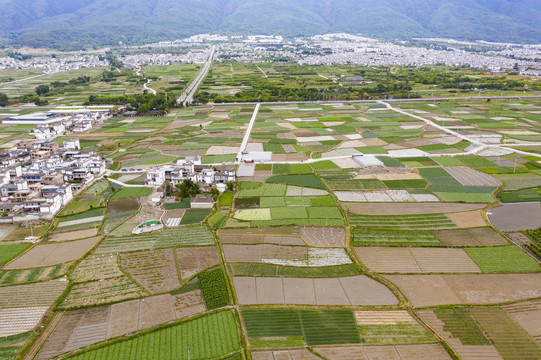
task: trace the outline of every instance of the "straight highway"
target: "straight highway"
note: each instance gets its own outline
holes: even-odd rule
[[[200,71],[194,79],[190,82],[186,88],[180,95],[177,100],[177,104],[183,104],[183,106],[191,105],[194,96],[203,81],[207,75],[209,70],[212,63],[216,48],[215,44],[211,49],[211,52],[207,60]]]

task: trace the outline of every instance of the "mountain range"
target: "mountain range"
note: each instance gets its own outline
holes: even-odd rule
[[[0,37],[4,43],[40,47],[44,46],[61,49],[77,49],[122,43],[133,44],[163,40],[170,40],[203,33],[242,34],[272,34],[288,36],[321,34],[331,32],[344,32],[380,38],[406,39],[416,37],[443,37],[464,40],[480,40],[525,43],[541,43],[541,0],[0,0]]]

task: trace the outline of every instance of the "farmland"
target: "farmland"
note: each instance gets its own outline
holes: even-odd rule
[[[194,358],[216,358],[231,354],[240,350],[240,345],[238,333],[232,312],[225,311],[155,331],[136,338],[130,339],[73,357],[71,358],[80,360],[91,359],[109,359],[113,357],[117,359],[132,359],[134,354],[142,358],[151,358],[158,357],[162,359],[188,359],[188,348],[192,349],[190,355]],[[170,341],[175,338],[174,346],[164,349],[159,345]]]
[[[240,359],[269,360],[292,359],[359,359],[448,360],[457,356],[463,359],[539,359],[541,276],[538,260],[540,239],[539,155],[541,103],[538,99],[495,100],[460,100],[387,102],[391,105],[365,102],[261,104],[245,149],[241,145],[255,106],[230,103],[171,109],[165,116],[110,117],[88,132],[69,134],[81,140],[82,148],[109,158],[107,177],[135,187],[124,187],[101,178],[77,194],[53,221],[36,224],[7,225],[0,232],[0,357],[47,359],[57,357],[79,359]],[[250,87],[260,81],[281,82],[276,88],[301,87],[297,80],[304,79],[309,86],[325,89],[336,81],[347,84],[341,75],[360,76],[350,65],[303,67],[309,74],[288,73],[289,65],[239,63],[233,62],[214,63],[202,89],[209,98],[243,96],[260,91]],[[193,198],[177,196],[175,181],[169,189],[144,187],[147,172],[183,160],[199,160],[217,170],[235,170],[237,178],[221,195],[200,184],[205,195],[218,195],[213,208],[201,209]],[[197,64],[175,64],[164,66],[143,66],[155,90],[180,91],[197,71]],[[92,82],[84,91],[135,92],[142,86],[121,73],[114,83]],[[0,125],[0,143],[7,149],[26,137],[31,127]],[[136,225],[156,218],[166,226],[158,231],[131,234]],[[165,198],[158,204],[149,198],[163,191]],[[33,233],[37,244],[18,243]],[[72,94],[59,103],[75,101]],[[234,164],[240,149],[244,157]],[[382,70],[378,77],[392,76]]]

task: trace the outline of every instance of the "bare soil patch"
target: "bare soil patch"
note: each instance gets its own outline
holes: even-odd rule
[[[211,246],[207,247],[198,247],[176,248],[176,254],[181,276],[182,279],[186,279],[207,268],[216,265],[220,263],[219,255],[215,246]]]
[[[68,241],[78,239],[82,239],[94,236],[98,233],[96,228],[91,228],[91,229],[62,233],[53,234],[48,237],[47,240],[49,242],[55,242]]]
[[[360,203],[340,202],[341,206],[350,212],[361,215],[392,215],[415,214],[451,213],[467,211],[485,208],[487,204],[473,204],[451,203],[432,202],[426,203]],[[485,224],[480,226],[487,226]]]
[[[308,260],[308,249],[305,247],[296,247],[282,246],[269,244],[247,245],[238,245],[224,244],[223,249],[227,262],[262,262],[262,259],[277,259],[300,260]]]
[[[295,245],[307,245],[300,237],[300,228],[296,227],[276,227],[272,228],[235,229],[220,229],[218,233],[221,243],[244,244],[260,244]]]
[[[252,304],[306,304],[329,305],[393,305],[399,303],[391,291],[383,285],[365,276],[361,276],[313,279],[309,278],[280,278],[266,277],[262,278],[252,277],[234,277],[233,282],[237,293],[239,304],[243,305]]]
[[[201,290],[195,290],[182,294],[176,295],[172,297],[173,304],[175,311],[176,317],[177,319],[187,317],[193,316],[199,313],[206,311],[206,309],[203,297]]]
[[[534,300],[525,302],[502,306],[503,309],[508,312],[510,316],[530,334],[539,343],[541,343],[541,300]]]
[[[107,333],[107,338],[110,338],[133,332],[138,330],[140,300],[134,300],[115,304],[110,306],[110,318]]]
[[[483,227],[488,226],[481,214],[481,211],[477,210],[473,210],[469,211],[457,213],[449,213],[445,214],[459,227],[462,228]]]
[[[479,274],[457,275],[386,275],[385,277],[396,285],[412,303],[416,307],[433,306],[453,304],[490,304],[541,297],[541,274]]]
[[[449,246],[482,246],[505,245],[509,242],[489,227],[483,227],[481,228],[449,230],[436,230],[434,233],[438,240],[443,244]]]
[[[451,358],[440,344],[412,344],[410,345],[399,345],[393,346],[389,345],[375,346],[356,346],[334,347],[315,347],[314,350],[329,360],[450,360]]]
[[[300,230],[300,234],[309,246],[318,247],[345,247],[346,242],[345,235],[345,229],[342,227],[301,227]]]
[[[321,360],[320,358],[306,349],[300,349],[296,350],[291,350],[269,351],[262,351],[252,352],[251,355],[253,360]]]
[[[139,209],[140,204],[138,198],[125,198],[123,199],[116,199],[108,201],[107,207],[108,213],[115,213],[120,212],[135,211]]]
[[[147,328],[164,323],[175,320],[175,313],[170,293],[162,295],[154,296],[140,300],[139,323],[139,328]]]
[[[83,256],[87,252],[96,245],[100,238],[91,238],[89,239],[81,240],[63,243],[59,243],[38,245],[31,249],[27,252],[4,267],[6,269],[22,269],[36,267],[42,267],[60,264],[76,260]]]
[[[122,268],[128,272],[133,278],[152,294],[171,291],[180,287],[174,252],[173,248],[129,253],[120,253],[120,261]]]
[[[541,207],[539,203],[535,202],[536,203],[507,203],[497,208],[492,209],[487,213],[489,220],[495,228],[501,231],[509,232],[514,231],[518,231],[530,229],[535,229],[541,227]]]
[[[406,248],[384,247],[363,247],[354,249],[361,262],[373,271],[385,273],[481,273],[481,271],[471,258],[462,249],[442,248]]]

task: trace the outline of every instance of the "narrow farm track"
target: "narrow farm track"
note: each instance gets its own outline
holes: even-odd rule
[[[52,333],[63,317],[66,311],[61,311],[55,313],[48,326],[40,336],[34,343],[22,359],[25,360],[32,360],[36,355],[50,335]]]

